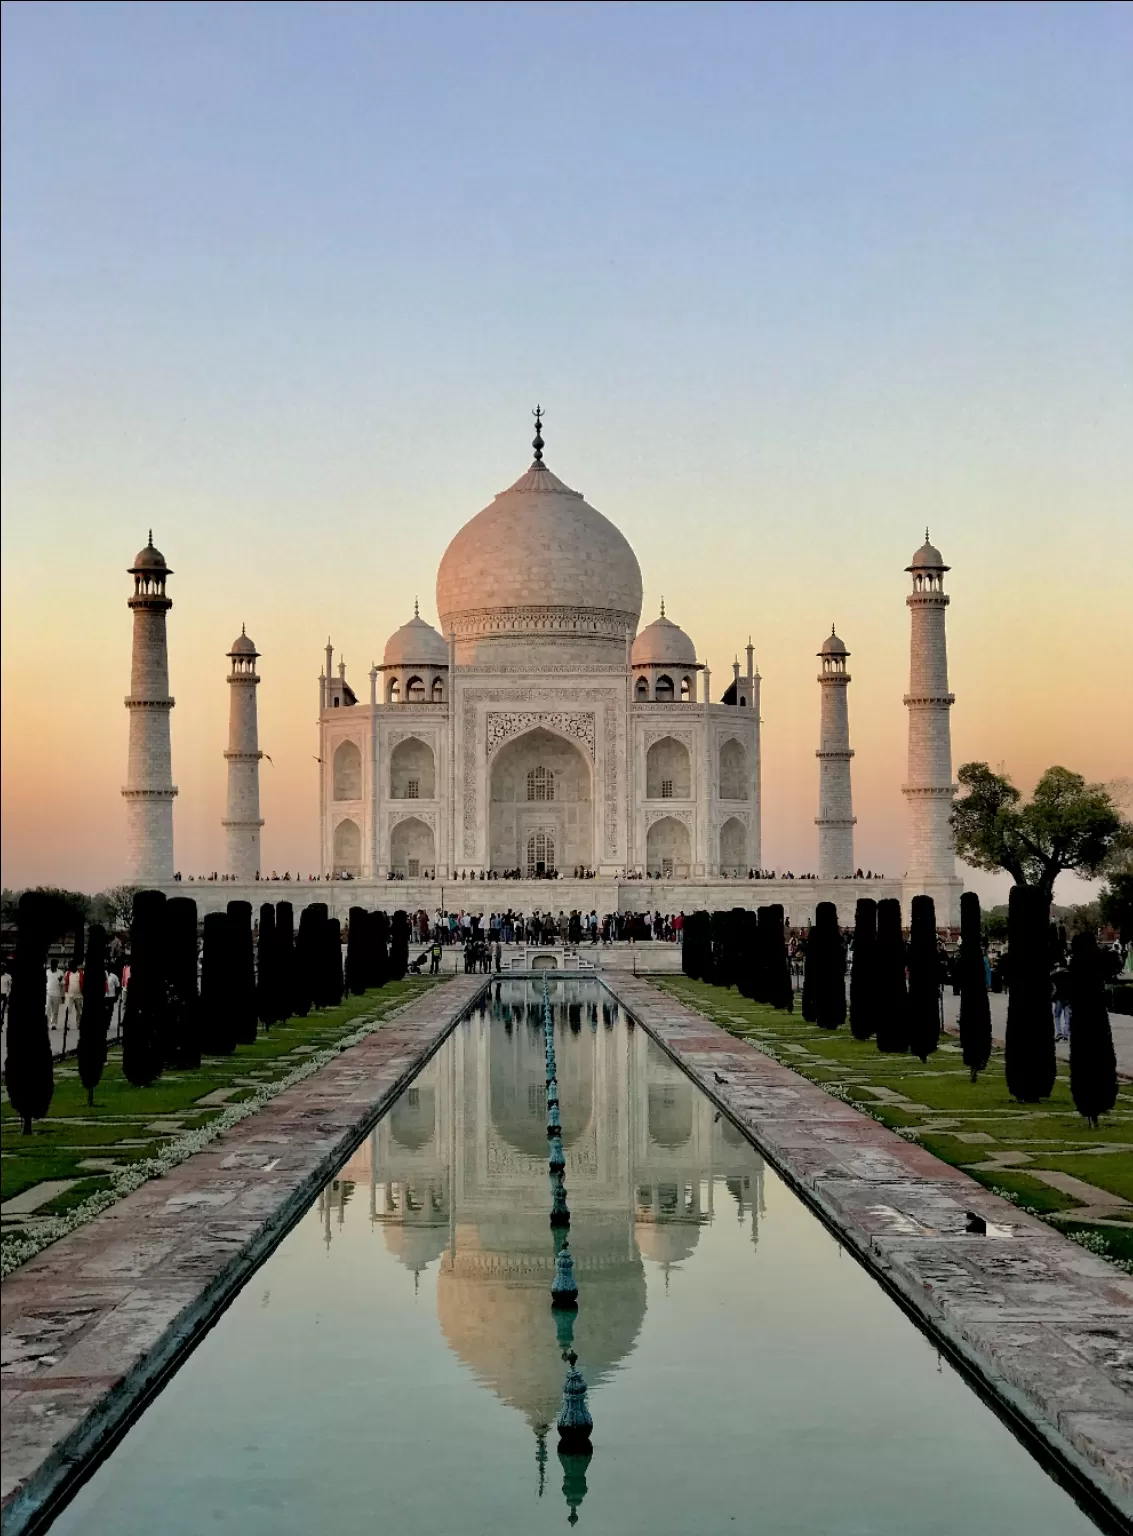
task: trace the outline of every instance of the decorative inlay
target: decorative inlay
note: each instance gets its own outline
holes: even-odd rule
[[[487,754],[490,759],[502,744],[516,736],[537,728],[549,728],[572,738],[586,746],[592,760],[595,755],[595,717],[593,712],[576,713],[558,712],[488,712],[487,717]]]
[[[648,809],[645,814],[646,831],[659,821],[670,818],[680,822],[691,830],[693,824],[694,810],[685,808],[676,808],[670,804],[663,808]]]

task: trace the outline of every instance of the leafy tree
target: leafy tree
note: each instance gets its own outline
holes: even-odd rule
[[[958,856],[977,869],[1007,871],[1018,884],[1041,890],[1049,907],[1058,874],[1069,869],[1089,878],[1106,872],[1133,846],[1133,825],[1123,819],[1109,789],[1103,784],[1088,784],[1082,776],[1055,765],[1041,776],[1030,801],[1023,804],[1021,794],[1007,776],[994,773],[986,763],[970,762],[960,767],[957,777],[965,795],[955,803],[951,820]]]
[[[1116,1059],[1105,997],[1106,972],[1103,957],[1092,933],[1079,933],[1072,939],[1069,972],[1069,995],[1071,1007],[1070,1086],[1075,1105],[1092,1126],[1097,1126],[1099,1115],[1113,1110],[1117,1099]]]
[[[908,999],[906,981],[906,954],[900,900],[888,897],[878,903],[877,918],[876,983],[877,1006],[876,1037],[878,1050],[887,1053],[905,1053],[909,1046]]]
[[[1043,889],[1017,884],[1010,891],[1008,969],[1009,991],[1005,1040],[1005,1072],[1008,1091],[1021,1102],[1037,1102],[1051,1094],[1057,1073],[1050,978],[1051,943],[1049,917],[1049,899]]]
[[[1004,903],[993,907],[982,913],[981,921],[982,937],[986,943],[1002,943],[1006,941],[1008,934],[1008,908]]]
[[[165,1045],[165,1065],[188,1070],[199,1068],[201,1059],[200,1010],[198,979],[198,918],[196,902],[192,898],[179,896],[167,900],[165,908],[165,943],[169,1005],[168,1030]]]
[[[111,1005],[106,993],[107,961],[107,934],[102,924],[92,924],[88,937],[83,982],[83,1009],[80,1017],[77,1062],[80,1079],[87,1092],[89,1107],[94,1105],[94,1093],[101,1079],[108,1053],[107,1039]]]
[[[940,1030],[940,1003],[941,969],[937,947],[935,911],[933,899],[925,894],[912,897],[907,969],[908,986],[909,1049],[923,1061],[937,1050]]]
[[[7,1017],[5,1079],[9,1100],[21,1121],[23,1134],[30,1134],[33,1120],[45,1117],[53,1096],[54,1083],[52,1049],[46,1016],[45,975],[48,946],[55,935],[60,914],[58,903],[42,892],[24,892],[19,899],[17,940],[12,970],[12,984]]]
[[[1117,930],[1123,944],[1133,943],[1133,870],[1113,872],[1099,899],[1099,919]]]
[[[979,1072],[985,1069],[990,1058],[992,1039],[992,1030],[982,938],[982,927],[979,897],[975,892],[963,892],[960,903],[961,931],[959,966],[960,992],[959,1031],[963,1059],[970,1072],[972,1082],[976,1081]]]
[[[135,1087],[148,1087],[160,1077],[164,1064],[168,1018],[168,997],[165,958],[165,893],[155,890],[142,890],[135,897],[130,935],[130,975],[122,1027],[122,1068],[124,1076]]]
[[[255,1045],[258,1033],[254,945],[252,927],[252,907],[248,901],[232,900],[228,904],[232,1005],[236,1044]]]
[[[103,922],[113,931],[123,931],[129,928],[132,921],[134,900],[139,888],[133,885],[126,884],[110,888],[94,897],[92,904],[92,915],[96,915],[95,919]]]
[[[235,1018],[232,1006],[230,922],[227,912],[211,912],[204,917],[200,997],[201,1045],[205,1054],[229,1056],[234,1053],[236,1046]]]
[[[876,979],[877,903],[873,898],[861,898],[856,901],[853,947],[849,995],[849,1015],[851,1032],[856,1039],[867,1041],[875,1032]]]

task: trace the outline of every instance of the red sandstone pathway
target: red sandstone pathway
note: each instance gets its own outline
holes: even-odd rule
[[[450,1023],[485,984],[486,978],[462,975],[435,987],[314,1075],[284,1092],[158,1180],[152,1180],[89,1223],[36,1256],[4,1282],[0,1303],[2,1336],[0,1448],[4,1531],[20,1530],[27,1515],[69,1483],[73,1470],[206,1325],[221,1300],[233,1294],[333,1172],[367,1125],[424,1061]]]
[[[640,979],[609,975],[604,979],[633,1015],[760,1146],[780,1172],[822,1212],[839,1234],[1014,1411],[1021,1413],[1068,1467],[1087,1479],[1133,1525],[1133,1280],[954,1169]],[[989,1230],[982,1236],[967,1232],[969,1211],[985,1219]]]

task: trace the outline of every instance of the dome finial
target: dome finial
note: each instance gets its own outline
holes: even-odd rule
[[[925,543],[929,545],[930,541],[929,527],[927,524],[925,530]]]
[[[665,618],[665,601],[662,594],[660,601],[660,614],[661,618]]]
[[[148,547],[152,549],[154,546],[153,542],[153,538],[152,527],[148,534]]]
[[[241,632],[242,637],[246,637],[246,626],[243,622]]]
[[[541,432],[542,422],[542,408],[538,403],[533,412],[535,419],[535,436],[533,440],[534,461],[537,465],[542,463],[544,443]]]
[[[419,618],[419,600],[415,595],[414,604],[414,619]]]

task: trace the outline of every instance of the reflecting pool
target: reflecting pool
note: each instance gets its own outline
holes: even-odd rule
[[[256,1536],[364,1533],[537,1533],[576,1522],[589,1532],[660,1536],[752,1530],[821,1536],[972,1536],[1085,1533],[1094,1525],[731,1125],[594,981],[549,980],[578,1312],[564,1317],[549,1306],[557,1240],[551,1229],[542,981],[504,980],[457,1028],[52,1528],[86,1536],[222,1533]],[[569,1346],[589,1386],[593,1456],[559,1455],[556,1428]]]

